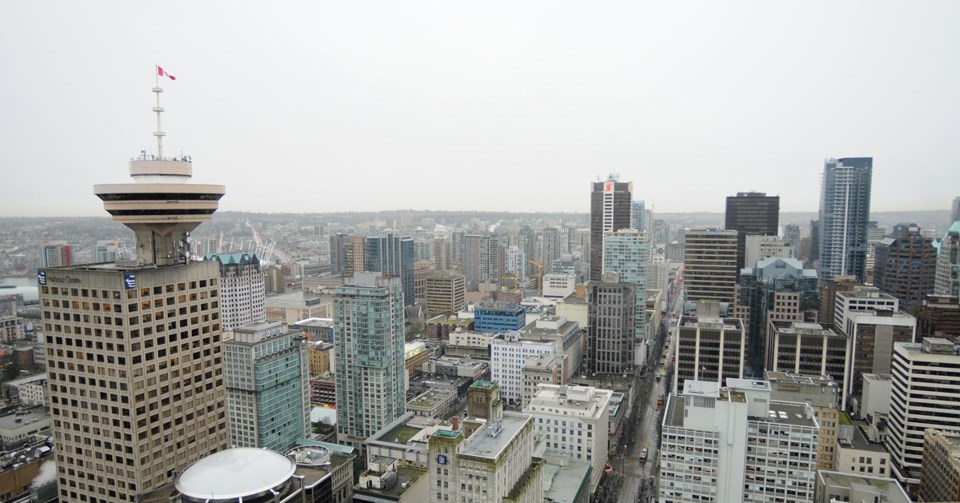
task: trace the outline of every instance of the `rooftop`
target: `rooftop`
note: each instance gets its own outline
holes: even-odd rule
[[[455,392],[451,390],[437,389],[430,389],[407,402],[407,407],[422,408],[430,408],[450,398],[450,396],[455,394]]]
[[[839,448],[850,448],[858,450],[877,452],[887,452],[882,443],[870,443],[863,432],[868,426],[866,422],[862,421],[855,421],[852,425],[852,435],[849,442],[845,442],[843,438],[840,439]]]
[[[837,472],[833,471],[819,470],[817,474],[819,487],[822,484],[828,488],[828,495],[835,493],[838,489],[850,492],[855,491],[861,493],[867,492],[872,488],[882,495],[881,501],[885,503],[907,503],[911,501],[901,486],[892,478],[875,477],[871,476]]]
[[[816,421],[812,415],[812,410],[806,404],[787,402],[770,401],[768,415],[766,418],[754,418],[763,421],[781,423],[800,426],[817,426]]]
[[[46,420],[50,420],[50,416],[45,410],[39,409],[34,409],[28,412],[17,414],[8,414],[0,417],[0,429],[11,430],[42,421]]]
[[[190,466],[177,478],[176,489],[184,495],[195,498],[224,499],[258,495],[284,484],[296,472],[296,463],[281,454],[268,450],[252,448],[235,448],[221,451],[205,457]]]
[[[589,484],[589,474],[591,467],[590,463],[571,459],[567,456],[559,456],[555,459],[548,453],[545,457],[545,463],[543,467],[543,492],[544,500],[556,503],[566,503],[573,502],[575,497]]]
[[[380,495],[391,498],[398,498],[422,477],[426,475],[427,469],[410,465],[399,465],[396,467],[397,481],[388,488],[383,489],[369,488],[358,484],[354,487],[355,496],[360,495],[362,500],[362,494],[367,493],[374,495]]]
[[[528,415],[505,412],[501,419],[488,422],[465,442],[460,455],[493,460],[497,459],[528,423],[532,422],[532,418]]]

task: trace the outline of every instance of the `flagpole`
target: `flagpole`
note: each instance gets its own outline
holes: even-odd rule
[[[158,146],[157,154],[158,160],[163,160],[162,139],[165,134],[162,130],[161,123],[161,114],[164,110],[160,105],[160,93],[162,93],[162,88],[159,87],[159,79],[160,67],[155,64],[154,76],[155,74],[155,86],[152,91],[156,94],[156,105],[153,109],[157,116],[157,127],[153,135],[157,138],[157,148]]]

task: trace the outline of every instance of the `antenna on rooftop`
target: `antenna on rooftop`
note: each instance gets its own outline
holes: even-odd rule
[[[157,156],[158,160],[162,160],[163,156],[162,145],[162,140],[165,134],[162,130],[161,123],[161,114],[164,110],[160,105],[160,94],[164,91],[159,85],[159,76],[165,73],[163,69],[157,65],[155,65],[155,86],[152,90],[156,96],[156,106],[152,109],[156,113],[157,121],[157,127],[153,134],[157,139]]]

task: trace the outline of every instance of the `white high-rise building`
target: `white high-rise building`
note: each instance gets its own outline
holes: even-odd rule
[[[534,419],[537,430],[547,441],[546,449],[569,455],[571,459],[590,462],[592,466],[591,479],[591,492],[596,490],[608,460],[608,409],[613,391],[586,386],[575,386],[539,384],[534,398],[524,409],[524,413],[531,415]]]
[[[219,264],[221,279],[221,290],[220,301],[222,325],[225,332],[249,324],[266,322],[265,305],[265,278],[260,266],[260,261],[256,254],[248,253],[231,253],[229,254],[212,254],[207,256],[206,260],[215,261]]]
[[[767,381],[728,379],[726,389],[714,382],[686,381],[683,395],[674,394],[669,397],[661,431],[659,501],[688,503],[709,501],[721,503],[755,501],[813,502],[816,482],[818,440],[820,427],[811,406],[805,403],[770,401],[771,387]]]
[[[892,376],[892,389],[888,427],[885,442],[892,459],[894,476],[903,483],[914,485],[920,483],[920,470],[923,459],[924,431],[929,428],[946,431],[960,432],[960,376],[960,348],[954,342],[941,338],[924,338],[922,343],[898,343],[894,345]]]
[[[500,385],[500,392],[503,399],[513,404],[521,403],[523,392],[523,384],[522,369],[528,357],[536,355],[563,353],[562,347],[555,341],[535,341],[522,339],[521,333],[511,332],[503,335],[503,339],[494,339],[490,344],[491,358],[491,380]]]

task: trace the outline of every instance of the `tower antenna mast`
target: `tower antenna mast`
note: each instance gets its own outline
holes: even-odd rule
[[[160,95],[163,91],[159,84],[160,67],[156,64],[154,73],[155,77],[155,86],[152,90],[156,96],[156,106],[152,109],[156,113],[157,121],[157,127],[153,134],[157,140],[157,156],[158,160],[163,160],[162,140],[165,134],[162,130],[161,123],[161,114],[164,110],[160,105]]]

